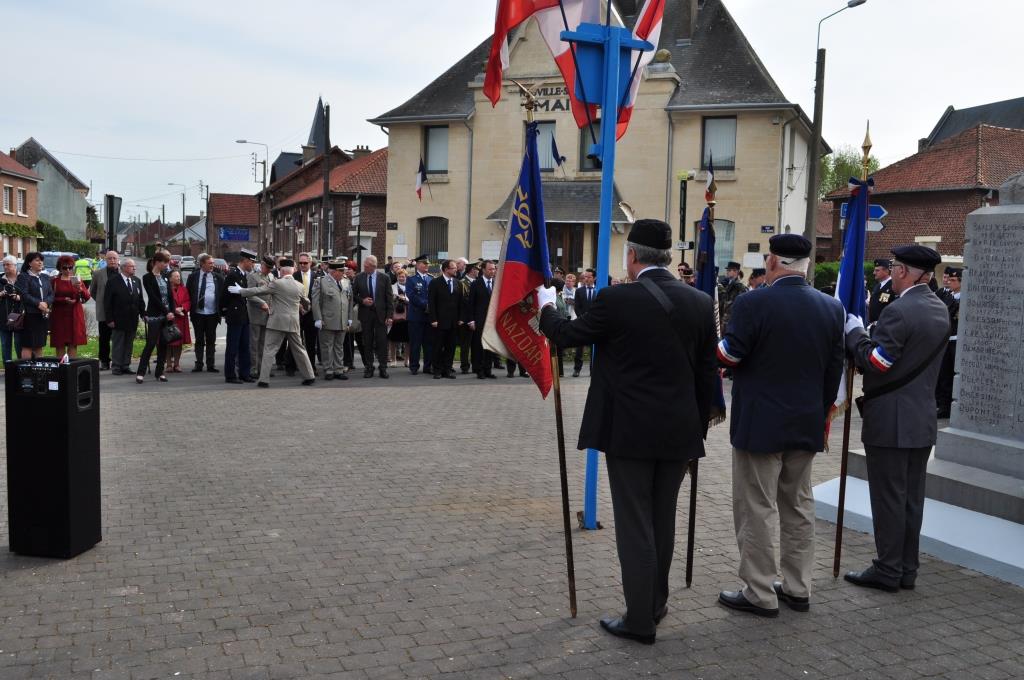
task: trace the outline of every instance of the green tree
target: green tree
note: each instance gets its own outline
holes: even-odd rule
[[[824,196],[833,191],[847,186],[850,177],[861,177],[863,152],[858,148],[850,145],[842,145],[833,150],[831,154],[823,158],[820,163],[820,183],[819,198]],[[878,159],[873,156],[869,155],[869,174],[873,174],[880,166]]]

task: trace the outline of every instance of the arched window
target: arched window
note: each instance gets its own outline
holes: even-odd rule
[[[432,216],[419,219],[418,251],[412,256],[427,254],[434,263],[438,260],[438,253],[448,253],[448,230],[449,220],[442,217]]]

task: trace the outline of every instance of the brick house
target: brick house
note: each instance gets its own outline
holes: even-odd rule
[[[385,254],[388,149],[384,148],[373,152],[362,146],[353,152],[353,159],[331,169],[329,176],[328,226],[322,231],[319,224],[324,185],[322,171],[303,173],[304,185],[283,198],[274,202],[272,215],[275,231],[286,230],[285,239],[275,240],[275,245],[287,246],[282,250],[293,253],[306,250],[327,258],[348,255],[359,244],[383,261]],[[357,198],[360,202],[359,226],[353,226],[352,207]],[[291,188],[299,186],[297,180]]]
[[[221,257],[229,261],[236,261],[238,251],[242,248],[258,251],[259,231],[259,200],[257,195],[243,194],[210,193],[209,198],[209,212],[207,216],[207,252],[217,257]]]
[[[39,175],[17,161],[16,151],[12,148],[10,155],[0,152],[0,188],[2,192],[0,208],[0,224],[19,225],[14,228],[4,229],[0,226],[0,234],[3,256],[9,254],[20,257],[36,249],[36,236],[24,236],[24,230],[18,227],[28,227],[34,231],[38,215],[38,186],[42,179]]]
[[[999,186],[1010,176],[1024,169],[1024,129],[1003,128],[982,123],[931,145],[911,156],[879,170],[873,175],[875,182],[872,202],[880,204],[888,211],[883,231],[868,234],[865,259],[888,257],[891,247],[915,242],[935,248],[947,259],[954,261],[963,255],[966,216],[977,208],[998,204]],[[825,199],[833,203],[833,243],[841,244],[840,205],[850,196],[847,189],[831,192]]]

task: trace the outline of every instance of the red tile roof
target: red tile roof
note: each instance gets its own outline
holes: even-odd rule
[[[215,225],[255,226],[259,224],[258,203],[256,196],[244,194],[227,194],[211,193],[209,197],[210,203],[210,213]]]
[[[33,181],[40,181],[43,179],[40,176],[17,161],[6,153],[0,152],[0,172],[21,177]]]
[[[388,149],[385,147],[332,169],[329,178],[330,192],[335,193],[344,193],[376,195],[385,196],[387,192],[387,171]],[[281,203],[274,206],[275,210],[322,197],[323,193],[323,182],[322,177],[311,182]]]
[[[960,189],[997,189],[1009,176],[1024,169],[1024,130],[998,127],[982,124],[940,142],[911,156],[879,170],[873,175],[875,182],[874,194]],[[833,199],[849,195],[849,191],[844,188],[829,193],[828,198]]]

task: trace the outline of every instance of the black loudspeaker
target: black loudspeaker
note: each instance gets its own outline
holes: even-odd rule
[[[101,540],[99,431],[99,373],[96,359],[76,360],[60,365],[54,357],[6,362],[6,431],[10,550],[20,554],[43,557],[69,558],[88,550]]]

